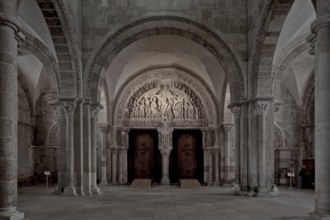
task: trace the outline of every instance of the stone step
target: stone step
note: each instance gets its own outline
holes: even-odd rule
[[[201,186],[201,185],[197,179],[181,179],[180,182],[181,188],[200,188]]]
[[[134,180],[131,185],[131,188],[151,188],[152,180],[150,179],[134,179]]]

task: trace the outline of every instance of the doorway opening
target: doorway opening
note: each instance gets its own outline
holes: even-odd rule
[[[160,183],[161,178],[162,164],[161,155],[158,148],[158,134],[157,130],[149,129],[151,130],[144,130],[132,129],[129,133],[129,138],[128,161],[128,182],[132,183],[134,179],[150,179],[154,182]]]
[[[203,183],[203,160],[202,137],[202,132],[199,130],[178,130],[173,131],[173,148],[169,160],[169,175],[171,183],[179,183],[181,179],[197,179],[201,183]]]

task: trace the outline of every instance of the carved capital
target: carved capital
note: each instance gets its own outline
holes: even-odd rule
[[[77,99],[60,99],[61,106],[66,115],[71,116],[75,115],[74,114],[75,109],[77,104]]]
[[[328,14],[326,15],[324,15],[317,18],[311,25],[311,29],[312,33],[316,34],[317,36],[317,32],[321,29],[325,27],[330,27],[330,15]]]
[[[232,128],[234,125],[231,123],[225,123],[224,125],[223,123],[224,131],[227,133],[229,133]]]
[[[173,148],[171,147],[162,147],[160,148],[159,149],[159,150],[162,156],[169,156]]]
[[[241,116],[241,106],[234,106],[230,108],[230,109],[232,113],[235,118],[240,118]]]
[[[14,30],[15,35],[15,39],[19,42],[23,42],[25,39],[25,37],[21,31],[20,25],[21,26],[20,22],[15,18],[9,15],[4,13],[0,13],[0,25],[4,25],[9,27]]]
[[[97,118],[98,114],[99,113],[102,108],[103,110],[103,106],[98,103],[93,103],[90,105],[91,111],[91,115],[92,119],[93,119]]]
[[[257,100],[255,103],[255,109],[258,115],[262,115],[266,114],[269,108],[270,102],[271,101],[265,100]]]
[[[107,134],[109,130],[109,124],[107,123],[101,123],[100,125],[99,123],[99,128],[102,133]]]

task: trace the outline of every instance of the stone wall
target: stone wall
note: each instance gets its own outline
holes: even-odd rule
[[[20,177],[33,175],[33,156],[31,147],[33,139],[34,133],[34,127],[32,124],[31,111],[27,95],[24,90],[21,83],[19,81],[18,86],[18,124],[17,129],[18,137],[17,142],[18,140],[18,150],[17,154],[18,168],[18,178]]]
[[[136,1],[126,0],[119,1],[113,0],[103,0],[99,1],[89,0],[83,1],[83,48],[84,56],[83,63],[87,63],[92,51],[99,45],[106,34],[111,31],[117,30],[135,19],[144,17],[148,15],[156,15],[160,13],[164,14],[188,17],[195,21],[202,21],[202,24],[216,32],[222,32],[227,39],[226,39],[240,54],[244,61],[246,60],[247,38],[246,6],[244,0],[226,0],[222,1],[216,0],[196,0],[174,1],[165,1],[143,0]]]
[[[295,177],[293,180],[293,185],[296,185],[298,180],[299,163],[300,163],[299,159],[300,143],[301,127],[300,129],[301,122],[300,109],[297,105],[294,99],[286,88],[282,87],[281,92],[281,99],[283,103],[278,112],[275,113],[275,122],[278,126],[282,133],[283,137],[279,137],[281,134],[274,135],[278,137],[275,140],[275,182],[280,185],[289,185],[289,178],[287,175],[288,172],[295,172]],[[285,139],[282,142],[281,138]]]

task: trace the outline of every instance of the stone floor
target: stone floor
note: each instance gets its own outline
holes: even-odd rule
[[[19,188],[18,204],[18,209],[25,212],[26,217],[30,220],[99,220],[107,219],[116,220],[211,220],[257,220],[280,219],[306,219],[309,213],[313,211],[314,203],[314,191],[310,190],[291,189],[286,189],[280,188],[280,196],[271,198],[254,198],[238,196],[234,196],[230,194],[230,188],[220,187],[204,187],[197,189],[183,189],[172,186],[157,186],[150,189],[132,189],[127,186],[107,186],[102,188],[103,194],[99,196],[71,197],[63,197],[50,195],[52,189],[40,187],[25,187]]]

